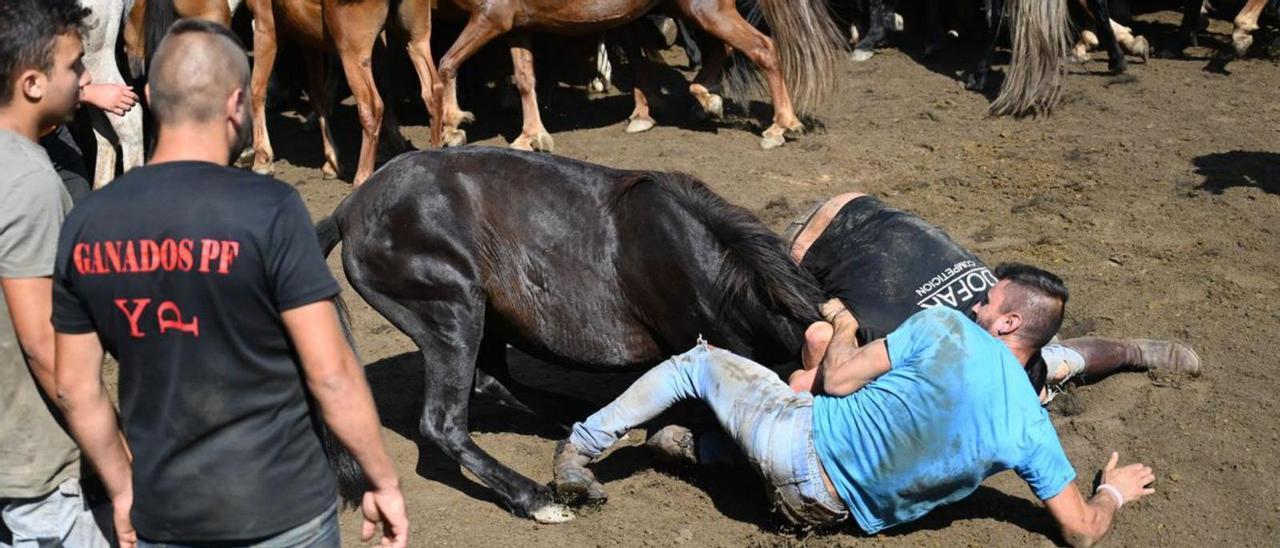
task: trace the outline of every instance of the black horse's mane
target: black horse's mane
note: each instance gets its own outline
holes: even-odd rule
[[[678,172],[638,171],[617,186],[609,201],[610,207],[616,206],[630,191],[643,184],[655,184],[693,216],[701,221],[725,249],[724,259],[716,280],[716,287],[719,298],[717,306],[721,321],[751,321],[757,318],[743,318],[742,307],[762,307],[789,317],[804,326],[821,319],[817,307],[826,297],[813,278],[790,259],[785,242],[749,211],[726,201],[694,176]]]

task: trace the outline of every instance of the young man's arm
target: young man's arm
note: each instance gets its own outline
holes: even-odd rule
[[[1110,530],[1115,512],[1123,505],[1155,492],[1146,486],[1156,479],[1151,468],[1137,462],[1117,469],[1118,453],[1113,452],[1102,474],[1102,483],[1097,493],[1087,502],[1073,483],[1069,483],[1060,493],[1045,501],[1047,508],[1059,525],[1067,543],[1076,547],[1091,546],[1101,540]]]
[[[822,372],[824,364],[840,362],[850,359],[859,348],[856,335],[859,325],[857,320],[838,299],[831,299],[822,305],[821,312],[827,321],[814,322],[805,332],[805,345],[802,351],[801,360],[802,368],[791,375],[789,383],[793,391],[820,394],[824,393]]]
[[[362,367],[344,337],[336,309],[332,302],[324,300],[286,310],[282,314],[284,324],[298,352],[308,387],[315,398],[323,419],[337,438],[353,455],[364,471],[373,489],[365,498],[363,505],[365,520],[361,534],[367,541],[373,534],[376,521],[383,523],[383,542],[402,547],[406,545],[408,526],[403,500],[394,466],[386,452],[381,435],[381,424]]]
[[[56,389],[54,356],[55,352],[54,330],[50,321],[52,306],[52,279],[48,277],[33,277],[29,278],[0,278],[0,282],[17,338],[22,351],[26,354],[32,374],[45,394],[51,398],[55,397]]]
[[[133,498],[130,460],[119,428],[117,416],[101,377],[103,350],[97,334],[92,332],[85,334],[57,333],[56,338],[56,391],[58,404],[77,443],[99,473],[112,501],[117,537],[121,546],[134,546],[137,541],[129,516]]]

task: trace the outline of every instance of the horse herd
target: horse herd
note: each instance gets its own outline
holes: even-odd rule
[[[326,86],[327,54],[335,54],[356,103],[362,138],[353,180],[358,186],[373,173],[380,138],[385,132],[393,149],[404,150],[404,141],[379,92],[374,73],[375,46],[382,40],[404,45],[417,76],[423,102],[430,115],[432,146],[454,146],[466,143],[464,125],[474,117],[459,106],[456,76],[461,65],[492,40],[506,33],[523,117],[521,132],[510,145],[521,150],[551,151],[555,143],[539,116],[530,32],[593,36],[610,31],[637,69],[628,132],[641,132],[655,126],[648,110],[646,56],[626,24],[657,10],[680,18],[687,50],[701,50],[699,70],[687,90],[712,119],[723,115],[723,99],[715,90],[726,69],[738,72],[727,82],[744,81],[745,63],[728,63],[731,52],[738,52],[760,69],[775,112],[759,143],[766,149],[783,145],[788,137],[804,129],[800,116],[811,112],[834,91],[837,69],[848,42],[833,20],[856,19],[849,10],[864,14],[865,37],[852,25],[853,59],[864,60],[883,42],[886,28],[901,29],[902,17],[893,12],[899,0],[599,0],[548,2],[541,0],[103,0],[81,0],[95,14],[86,39],[86,64],[97,82],[126,82],[116,62],[116,43],[121,42],[132,79],[145,78],[146,57],[176,17],[201,17],[228,25],[241,6],[252,14],[254,144],[252,168],[270,174],[274,157],[266,124],[266,96],[280,41],[294,42],[303,51],[310,99],[323,140],[325,176],[338,176],[340,166],[329,123],[332,86]],[[985,89],[998,35],[1007,22],[1011,59],[999,94],[989,107],[992,115],[1046,114],[1056,105],[1068,57],[1085,60],[1091,47],[1100,46],[1108,52],[1110,69],[1117,74],[1126,70],[1125,54],[1148,56],[1148,42],[1111,18],[1107,0],[1077,0],[1084,16],[1074,52],[1069,43],[1071,23],[1067,1],[981,0],[988,50],[965,82],[970,89]],[[99,112],[92,115],[98,150],[94,186],[102,186],[114,176],[118,159],[126,170],[143,163],[142,113],[134,110],[121,117]],[[1240,54],[1247,50],[1267,0],[1247,0],[1236,18],[1232,42]],[[921,0],[926,28],[926,55],[937,50],[948,27],[941,0]],[[1185,0],[1183,25],[1168,50],[1178,50],[1194,42],[1207,0]],[[462,23],[464,28],[437,64],[431,50],[432,18]],[[603,72],[609,66],[602,41],[597,56]]]

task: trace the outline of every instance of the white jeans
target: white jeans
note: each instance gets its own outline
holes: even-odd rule
[[[8,531],[11,539],[0,535],[0,547],[27,548],[61,547],[72,548],[108,548],[110,544],[107,539],[114,536],[112,529],[112,512],[109,504],[103,504],[91,509],[84,497],[78,479],[73,478],[65,481],[51,493],[43,497],[31,499],[0,499],[0,521]]]

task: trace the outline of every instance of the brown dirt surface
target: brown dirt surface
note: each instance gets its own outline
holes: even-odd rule
[[[1225,74],[1204,70],[1210,49],[1192,50],[1198,59],[1134,62],[1128,78],[1108,76],[1104,58],[1070,68],[1063,105],[1050,117],[1022,120],[985,118],[988,97],[965,91],[953,73],[972,64],[976,51],[949,53],[925,65],[901,50],[885,49],[869,62],[841,66],[841,92],[816,114],[822,126],[775,151],[759,150],[757,121],[767,119],[768,105],[756,104],[736,123],[713,125],[688,116],[690,100],[672,92],[655,113],[660,127],[640,135],[624,135],[629,94],[590,99],[574,88],[543,86],[544,117],[561,154],[617,167],[687,171],[779,230],[810,202],[848,191],[872,192],[941,226],[992,263],[1015,259],[1047,267],[1063,275],[1073,292],[1064,333],[1173,338],[1193,344],[1207,368],[1200,378],[1126,372],[1076,389],[1050,409],[1083,491],[1111,451],[1155,467],[1157,493],[1122,509],[1109,539],[1114,546],[1280,546],[1280,430],[1276,400],[1280,346],[1280,256],[1276,244],[1280,214],[1280,65],[1265,57],[1233,61]],[[658,469],[641,448],[623,447],[596,467],[612,498],[568,524],[547,527],[513,517],[497,504],[490,492],[417,434],[424,365],[410,342],[347,288],[358,342],[386,425],[385,438],[398,465],[412,521],[412,545],[540,546],[685,545],[737,546],[894,544],[899,545],[1045,545],[1061,541],[1045,511],[1014,473],[997,474],[970,498],[870,540],[851,530],[805,535],[782,530],[768,514],[760,484],[746,472]],[[564,432],[546,421],[512,414],[483,399],[473,403],[471,425],[475,442],[503,462],[538,481],[549,481],[553,443]],[[327,214],[350,189],[346,182],[320,179],[318,138],[289,115],[272,117],[278,177],[297,185],[317,219]],[[625,387],[629,377],[576,374],[520,358],[515,365],[522,379],[603,400]],[[471,134],[478,144],[503,145],[519,130],[518,113],[482,108],[478,99],[464,95],[461,101],[481,115]],[[340,108],[334,124],[347,165],[353,164],[359,132],[349,103]],[[421,147],[427,144],[427,127],[411,114],[403,117],[406,135]],[[358,545],[358,514],[346,513],[341,521],[346,544]],[[1216,21],[1210,29],[1221,45],[1229,34],[1229,23]],[[1169,30],[1176,13],[1143,16]],[[345,284],[337,252],[328,264]]]

